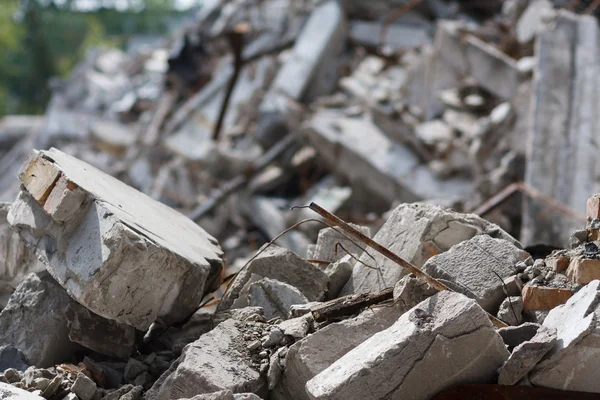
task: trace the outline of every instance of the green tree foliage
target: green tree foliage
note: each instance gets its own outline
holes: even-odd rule
[[[0,13],[0,115],[24,113],[43,113],[50,96],[48,81],[52,76],[66,76],[74,65],[82,58],[90,46],[124,46],[130,35],[143,34],[165,34],[169,27],[169,22],[184,15],[173,7],[173,0],[130,0],[127,7],[117,8],[117,0],[96,0],[98,7],[91,10],[82,10],[77,8],[77,0],[1,0]]]

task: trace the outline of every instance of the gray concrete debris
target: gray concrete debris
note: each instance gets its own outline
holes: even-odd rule
[[[225,390],[208,394],[198,395],[188,399],[178,399],[181,400],[260,400],[260,397],[252,393],[234,393],[230,390]]]
[[[0,398],[4,400],[44,400],[44,398],[6,383],[0,382]]]
[[[81,347],[69,340],[68,335],[67,319],[64,311],[73,301],[59,284],[52,278],[48,272],[44,271],[37,274],[29,274],[18,287],[9,300],[8,304],[0,314],[0,332],[4,332],[0,340],[0,345],[12,345],[24,353],[29,363],[38,367],[48,367],[69,359]]]
[[[335,173],[347,179],[353,190],[366,192],[379,199],[387,202],[400,201],[410,202],[422,199],[443,197],[462,198],[472,191],[472,181],[458,177],[446,180],[438,180],[427,166],[421,163],[415,154],[405,146],[388,138],[368,117],[348,118],[338,111],[328,110],[320,110],[307,122],[305,132],[314,147],[319,149],[319,154]]]
[[[570,390],[600,393],[600,380],[598,359],[589,355],[597,353],[600,346],[598,339],[600,332],[600,327],[596,316],[599,311],[600,297],[600,281],[594,280],[580,290],[563,305],[557,307],[550,311],[543,324],[544,327],[556,329],[557,333],[557,341],[543,361],[538,364],[529,376],[532,383],[536,386],[555,388],[563,390]]]
[[[240,271],[219,303],[218,310],[226,310],[230,308],[242,308],[248,305],[246,299],[247,294],[252,283],[266,277],[294,286],[310,301],[318,301],[323,299],[327,290],[328,276],[317,267],[305,261],[289,250],[272,245],[265,249],[260,249],[261,253],[244,268]]]
[[[124,377],[126,381],[131,381],[148,370],[148,366],[144,363],[133,358],[130,358],[128,361],[124,371]]]
[[[496,371],[510,355],[485,313],[475,301],[460,294],[444,291],[424,301],[400,317],[391,327],[374,335],[355,348],[308,382],[305,387],[311,399],[345,399],[352,398],[373,399],[398,398],[427,399],[446,388],[460,383],[493,383],[496,378]],[[429,379],[427,385],[422,384],[425,375],[436,379]]]
[[[500,305],[497,315],[499,319],[505,322],[509,325],[515,326],[520,325],[523,321],[523,299],[519,296],[510,296],[505,299]]]
[[[35,254],[34,248],[21,238],[16,230],[8,224],[7,217],[9,210],[9,204],[0,203],[0,253],[3,257],[0,257],[0,310],[6,306],[8,299],[25,276],[33,272],[41,272],[44,268],[44,264],[40,262]]]
[[[145,400],[169,400],[175,398],[184,398],[228,389],[238,393],[250,392],[262,395],[266,395],[266,379],[249,366],[249,352],[241,330],[243,323],[232,320],[228,320],[220,324],[214,329],[186,347],[180,357],[159,379],[145,395]]]
[[[598,71],[600,64],[597,57],[599,44],[598,25],[596,18],[590,15],[578,15],[561,10],[554,21],[538,36],[536,51],[538,55],[533,84],[533,99],[528,140],[527,164],[525,174],[525,183],[543,194],[560,202],[575,210],[580,210],[585,203],[589,194],[599,192],[600,188],[595,172],[598,167],[595,147],[582,144],[593,142],[598,135],[600,126],[595,119],[599,114],[597,110],[597,82],[594,71]],[[546,207],[527,196],[524,203],[521,239],[525,245],[544,244],[562,247],[568,247],[570,232],[579,228],[579,222],[563,215],[547,212]]]
[[[285,361],[286,366],[280,382],[271,393],[271,398],[278,400],[288,399],[292,400],[309,399],[309,395],[305,391],[305,383],[324,370],[345,354],[375,334],[391,326],[402,314],[405,309],[400,307],[384,307],[364,311],[356,317],[332,324],[325,327],[297,342],[289,348]],[[288,320],[282,324],[290,323],[295,320]]]
[[[267,278],[251,283],[249,287],[247,301],[249,306],[259,306],[263,308],[265,317],[268,320],[278,317],[284,319],[288,317],[292,305],[297,304],[304,304],[308,303],[307,298],[295,287],[279,281]]]
[[[455,289],[476,300],[487,311],[493,314],[497,313],[500,305],[506,296],[504,292],[503,280],[509,276],[516,274],[515,266],[518,262],[526,260],[530,255],[507,240],[493,238],[487,235],[478,235],[454,246],[446,252],[432,257],[423,266],[423,271],[435,278],[442,279],[454,285]]]
[[[151,199],[116,179],[84,163],[57,150],[52,150],[34,154],[20,176],[25,196],[31,195],[35,201],[17,200],[9,213],[9,221],[13,226],[50,237],[46,250],[49,271],[70,293],[79,302],[100,316],[144,330],[158,318],[167,324],[179,321],[188,316],[198,305],[200,300],[222,268],[222,252],[216,241],[200,227],[172,209]],[[43,209],[49,216],[48,226],[39,226],[27,219],[29,214]]]
[[[119,323],[115,321],[106,319],[90,311],[73,300],[65,311],[69,331],[68,336],[71,341],[79,344],[98,353],[126,360],[134,351],[136,344],[136,330],[131,326]]]
[[[498,383],[502,385],[512,385],[516,384],[532,370],[536,365],[554,346],[557,340],[557,336],[556,329],[542,326],[538,330],[534,337],[522,343],[515,347],[506,363],[502,367],[499,374]]]
[[[25,356],[21,351],[12,345],[4,345],[0,347],[0,371],[4,371],[10,368],[19,371],[25,371],[29,366],[29,365]]]
[[[289,319],[278,324],[278,326],[286,336],[290,336],[297,340],[306,337],[309,331],[313,328],[314,320],[311,313],[309,313],[303,316]]]
[[[96,393],[97,387],[95,382],[85,375],[79,372],[75,381],[70,390],[75,394],[82,400],[92,400]]]
[[[530,3],[520,17],[515,27],[516,38],[518,42],[525,44],[532,41],[537,35],[545,29],[544,22],[551,19],[553,16],[553,4],[547,0],[535,0]]]
[[[414,275],[410,274],[411,275],[406,275],[397,282],[394,287],[393,296],[394,302],[400,305],[406,309],[410,309],[423,301],[427,298],[437,293],[436,289],[432,288],[427,284],[418,279]]]
[[[285,354],[288,351],[286,347],[282,347],[270,355],[269,362],[269,368],[267,374],[268,387],[271,392],[279,382],[283,373],[284,369],[283,363],[281,359]]]
[[[339,228],[329,228],[320,229],[312,258],[321,261],[334,262],[339,260],[349,253],[358,258],[363,252],[362,248],[354,243],[354,241],[349,239],[345,236],[338,232]],[[365,235],[369,237],[371,236],[369,227],[349,224]]]
[[[324,269],[329,278],[328,299],[333,299],[337,297],[352,275],[354,260],[349,254],[330,264]]]
[[[497,226],[473,214],[462,214],[438,206],[423,204],[401,204],[391,214],[386,222],[373,238],[377,242],[419,268],[423,266],[428,259],[437,254],[447,251],[454,245],[480,234],[486,234],[492,237],[503,239],[520,246],[516,240]],[[376,252],[370,251],[375,261],[366,255],[362,256],[360,260],[368,265],[378,267],[379,271],[364,266],[359,263],[355,264],[351,278],[342,291],[341,295],[356,293],[375,292],[395,285],[402,277],[406,275],[406,271]]]
[[[259,108],[259,126],[257,132],[259,141],[269,147],[285,133],[290,108],[285,99],[290,98],[296,101],[313,99],[319,95],[328,94],[334,89],[340,72],[338,70],[342,52],[346,37],[346,23],[344,13],[339,2],[332,0],[328,0],[319,5],[313,12],[300,33],[288,58],[279,70],[269,90]]]

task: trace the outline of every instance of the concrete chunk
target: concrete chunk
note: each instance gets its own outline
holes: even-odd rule
[[[264,315],[267,320],[277,317],[287,319],[290,311],[290,307],[295,304],[305,304],[309,302],[304,295],[296,288],[288,284],[267,278],[264,278],[251,284],[249,288],[248,299],[249,306],[261,306],[264,310]]]
[[[598,90],[597,74],[600,69],[598,23],[592,15],[578,15],[562,10],[557,13],[557,18],[540,33],[536,42],[537,65],[534,70],[532,111],[529,126],[525,183],[529,186],[575,210],[582,210],[590,193],[600,192],[600,183],[597,178],[600,167],[595,146],[589,146],[600,134]],[[556,212],[549,212],[545,205],[534,199],[526,197],[524,205],[521,239],[526,246],[542,243],[559,247],[568,247],[570,233],[579,228],[579,222]]]
[[[510,242],[502,239],[495,239],[487,235],[478,235],[469,240],[455,245],[448,251],[430,258],[423,267],[423,271],[433,277],[446,280],[460,286],[469,297],[475,298],[485,310],[491,313],[496,313],[505,297],[504,291],[503,280],[509,276],[516,274],[515,266],[518,262],[525,261],[530,255]]]
[[[231,308],[242,308],[248,306],[246,296],[250,287],[246,284],[254,282],[266,277],[288,284],[296,288],[305,296],[308,301],[319,301],[324,298],[328,283],[328,276],[317,267],[305,261],[292,252],[274,245],[271,245],[259,255],[240,271],[221,300],[218,307],[219,312]]]
[[[422,267],[429,258],[446,251],[456,244],[469,239],[479,234],[484,234],[506,240],[520,247],[519,243],[507,233],[497,226],[473,214],[463,214],[448,210],[438,206],[423,204],[401,204],[394,211],[373,239],[401,257],[418,267]],[[352,276],[342,291],[341,295],[379,291],[387,287],[393,287],[407,272],[376,252],[370,252],[376,261],[365,255],[361,256],[361,261],[367,264],[379,267],[381,273],[358,263],[355,264]]]
[[[523,299],[519,296],[510,296],[503,301],[500,306],[497,316],[499,319],[507,323],[507,324],[515,326],[520,324],[523,320]]]
[[[305,390],[305,383],[327,368],[345,354],[376,333],[388,328],[402,315],[405,309],[398,307],[390,307],[364,311],[356,317],[328,325],[291,346],[288,351],[285,362],[286,367],[279,384],[271,393],[271,397],[275,400],[306,400],[310,398]]]
[[[197,307],[200,300],[222,268],[222,252],[215,239],[186,217],[89,165],[54,149],[37,154],[21,178],[27,193],[31,193],[36,201],[18,201],[9,214],[9,222],[23,230],[47,236],[49,241],[44,253],[48,260],[48,269],[58,282],[80,303],[100,316],[144,330],[158,319],[168,324],[182,320]],[[40,226],[39,219],[26,216],[39,214],[42,206],[46,221]],[[40,169],[44,184],[38,184],[37,175],[27,172]],[[51,179],[45,176],[55,177],[50,188],[42,190]]]
[[[500,336],[495,331],[485,313],[475,301],[456,293],[442,292],[421,303],[406,313],[391,327],[374,335],[341,358],[307,383],[306,389],[311,399],[346,399],[350,398],[373,399],[398,399],[402,398],[427,399],[445,388],[462,383],[492,383],[495,379],[497,370],[509,356]]]
[[[319,110],[306,125],[306,133],[313,146],[319,150],[319,154],[323,159],[335,172],[349,181],[352,187],[367,192],[371,195],[390,204],[394,201],[404,201],[408,202],[441,197],[462,198],[472,191],[472,182],[463,178],[454,178],[440,181],[425,165],[421,164],[416,155],[407,147],[390,139],[367,117],[349,118],[339,111],[329,110]]]
[[[6,383],[0,382],[0,398],[4,400],[43,400],[44,398],[35,394],[29,392],[25,390],[20,389],[16,387]]]
[[[597,356],[600,352],[600,329],[598,317],[600,313],[600,281],[595,280],[580,290],[564,304],[551,310],[543,323],[544,327],[556,329],[557,333],[557,341],[547,356],[530,374],[530,380],[534,385],[565,390],[570,390],[600,393],[600,362]]]
[[[10,299],[6,307],[0,314],[0,345],[10,344],[23,352],[30,363],[38,367],[49,367],[69,359],[80,347],[69,340],[68,334],[67,319],[64,312],[73,301],[64,290],[47,272],[43,271],[37,274],[29,274],[18,287]]]
[[[553,347],[557,340],[556,333],[556,329],[542,326],[537,331],[534,337],[529,340],[522,343],[515,347],[510,356],[500,371],[498,383],[502,385],[514,385],[529,373],[535,366]]]
[[[250,354],[240,329],[244,324],[231,319],[220,324],[214,329],[186,347],[178,360],[163,375],[146,394],[145,399],[150,400],[167,400],[192,397],[196,395],[205,394],[227,389],[237,393],[251,392],[260,395],[266,394],[266,379],[258,372],[250,367],[249,362]]]
[[[353,243],[354,242],[338,232],[337,228],[326,228],[319,231],[316,246],[313,254],[313,258],[320,261],[334,262],[339,260],[348,254],[348,252],[356,257],[360,256],[363,252],[362,248]],[[353,224],[349,224],[351,225],[365,235],[369,237],[371,236],[369,228]]]

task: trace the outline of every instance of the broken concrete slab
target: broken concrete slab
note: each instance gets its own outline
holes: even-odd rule
[[[600,281],[595,280],[581,289],[563,305],[557,307],[550,311],[543,324],[544,327],[557,329],[557,340],[554,346],[542,362],[538,364],[529,376],[532,383],[537,386],[561,389],[600,393],[599,359],[593,356],[600,351],[600,329],[597,316],[600,311],[598,307],[600,300]]]
[[[324,370],[345,354],[376,333],[388,328],[402,315],[405,309],[398,307],[385,307],[364,311],[356,317],[328,325],[294,344],[289,349],[285,361],[285,369],[280,382],[271,393],[271,398],[278,400],[290,399],[299,400],[310,398],[305,389],[305,383]],[[335,347],[330,345],[336,343]]]
[[[242,308],[248,305],[246,298],[250,284],[264,278],[274,279],[292,286],[296,288],[305,296],[308,301],[319,301],[323,299],[327,289],[328,281],[328,276],[317,267],[307,262],[292,252],[274,245],[259,249],[260,254],[240,271],[221,300],[218,307],[219,312],[231,308]]]
[[[519,247],[519,243],[499,227],[473,214],[462,214],[438,206],[414,203],[416,204],[402,204],[393,211],[386,222],[373,238],[378,243],[382,245],[420,269],[430,257],[447,251],[456,244],[469,239],[479,234],[486,234],[492,237],[503,239],[508,241]],[[379,271],[364,266],[359,263],[355,264],[352,276],[342,291],[341,295],[356,293],[376,292],[384,288],[394,286],[402,277],[406,275],[406,271],[376,252],[370,252],[375,261],[366,255],[361,256],[360,261],[372,266],[378,267]]]
[[[556,329],[542,326],[537,331],[533,338],[522,343],[515,347],[506,363],[501,367],[498,383],[502,385],[512,385],[516,384],[532,370],[536,365],[554,346],[557,340]]]
[[[206,233],[202,228],[172,209],[151,199],[145,195],[91,166],[55,149],[34,154],[21,176],[26,191],[25,198],[32,191],[37,202],[18,199],[9,214],[9,223],[25,231],[35,229],[52,238],[45,252],[48,259],[48,269],[59,283],[79,302],[100,316],[144,330],[157,319],[169,324],[186,318],[198,305],[203,295],[216,280],[222,267],[222,252],[215,239]],[[68,208],[67,219],[57,217],[63,205],[74,205],[70,200],[76,193],[64,194],[65,190],[85,191],[85,198],[78,208]],[[34,213],[43,207],[50,224],[41,228],[23,219],[29,213]],[[70,183],[65,188],[59,184],[61,176]],[[36,170],[42,173],[39,177],[29,172]],[[57,203],[47,201],[58,197]]]
[[[136,345],[136,329],[126,324],[120,324],[115,321],[106,319],[90,311],[86,308],[73,301],[69,305],[64,311],[67,319],[67,325],[69,330],[68,335],[70,340],[98,353],[126,360],[134,352]]]
[[[512,243],[503,239],[496,239],[486,235],[478,235],[468,240],[453,246],[450,250],[429,259],[424,265],[422,270],[434,278],[443,279],[459,287],[461,292],[468,296],[477,300],[486,311],[495,314],[506,296],[504,290],[503,279],[516,274],[515,264],[522,262],[530,257],[529,253],[517,247]]]
[[[39,272],[44,269],[44,264],[40,262],[35,254],[35,249],[19,236],[18,231],[9,225],[7,218],[9,210],[9,204],[0,203],[0,253],[3,257],[0,257],[0,310],[6,305],[10,296],[24,277],[31,273]]]
[[[32,393],[25,390],[20,389],[12,385],[6,383],[0,382],[0,397],[4,400],[42,400],[45,398]]]
[[[305,134],[327,164],[339,175],[347,179],[354,190],[366,192],[390,204],[394,201],[404,201],[408,202],[439,197],[462,198],[472,191],[472,181],[458,177],[445,180],[438,179],[417,157],[409,148],[388,138],[367,116],[353,118],[347,117],[340,111],[328,110],[318,110],[305,126]]]
[[[278,317],[283,319],[287,319],[292,305],[297,304],[304,304],[309,303],[307,299],[298,289],[291,285],[276,280],[265,278],[250,284],[248,292],[248,306],[259,306],[263,308],[265,318],[268,320]]]
[[[251,392],[262,396],[266,394],[266,379],[249,365],[250,355],[242,333],[243,323],[238,321],[229,320],[220,324],[214,329],[186,347],[178,360],[169,368],[146,394],[144,399],[151,400],[169,400],[175,398],[184,398],[228,389],[237,393]]]
[[[373,399],[398,398],[427,399],[445,388],[462,383],[490,383],[496,380],[496,371],[509,356],[500,336],[496,332],[483,309],[475,301],[460,294],[444,291],[426,300],[407,312],[389,328],[376,334],[349,352],[306,384],[306,389],[312,399],[341,399],[356,398]],[[423,376],[436,377],[428,380],[428,385],[423,384]]]
[[[598,136],[600,124],[596,122],[598,111],[596,71],[600,68],[598,53],[598,21],[592,16],[575,14],[561,10],[554,21],[539,35],[536,44],[537,62],[533,84],[533,98],[528,141],[525,183],[545,195],[566,205],[575,211],[583,208],[589,194],[600,191],[600,186],[597,179],[598,162],[594,146],[589,146]],[[525,197],[521,238],[526,246],[542,243],[559,247],[567,247],[569,243],[569,233],[578,228],[579,222],[558,213],[549,213],[545,205],[530,197]]]
[[[12,345],[24,353],[29,363],[38,367],[49,367],[69,359],[81,347],[69,340],[68,333],[67,319],[64,311],[73,301],[59,284],[52,278],[48,272],[44,271],[39,273],[28,275],[18,287],[11,297],[6,307],[0,314],[0,332],[4,332],[0,338],[0,345]]]

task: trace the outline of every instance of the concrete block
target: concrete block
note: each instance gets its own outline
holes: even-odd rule
[[[259,306],[263,308],[265,318],[268,320],[278,317],[286,320],[290,312],[290,307],[295,304],[304,304],[308,303],[307,298],[296,288],[286,283],[271,279],[265,278],[251,284],[248,293],[248,306]]]
[[[508,324],[515,326],[521,324],[523,320],[523,299],[519,296],[510,296],[504,300],[501,304],[497,314],[497,317]]]
[[[533,385],[558,389],[600,393],[600,360],[597,356],[600,352],[600,327],[598,321],[600,298],[600,281],[596,280],[581,289],[563,305],[557,307],[550,311],[543,324],[544,327],[556,329],[557,333],[557,341],[543,361],[536,366],[529,376]]]
[[[92,400],[96,393],[97,387],[95,382],[84,374],[79,372],[70,390],[75,394],[76,394],[79,399],[84,400]]]
[[[389,138],[366,116],[352,118],[345,116],[342,112],[333,110],[320,110],[307,122],[305,132],[312,145],[319,150],[319,155],[336,173],[349,181],[352,188],[362,191],[390,204],[394,201],[410,202],[419,200],[444,197],[455,198],[462,198],[472,191],[472,181],[462,178],[455,178],[444,180],[438,179],[417,157],[409,148]]]
[[[145,395],[145,400],[167,400],[193,397],[197,395],[211,393],[222,390],[230,390],[237,393],[251,392],[260,395],[266,395],[266,379],[249,365],[250,354],[242,334],[243,322],[229,320],[220,324],[214,329],[186,347],[180,357],[161,377]]]
[[[47,272],[43,271],[37,274],[31,274],[26,277],[10,298],[8,304],[0,314],[0,345],[12,345],[24,353],[29,363],[38,367],[49,367],[71,358],[80,347],[69,340],[68,333],[67,319],[64,311],[73,301],[64,290]]]
[[[495,382],[496,371],[509,356],[500,336],[496,332],[483,309],[473,300],[453,292],[442,292],[421,303],[403,315],[389,328],[376,334],[346,354],[306,384],[306,389],[311,399],[346,399],[350,398],[373,399],[403,398],[427,399],[444,389],[458,384]]]
[[[302,259],[291,251],[271,245],[240,271],[221,300],[218,307],[219,312],[231,308],[242,308],[248,305],[246,297],[251,283],[266,277],[288,284],[296,288],[305,296],[308,301],[319,301],[324,298],[328,283],[328,276],[320,269]]]
[[[507,361],[501,368],[498,383],[502,385],[512,385],[516,384],[532,370],[536,365],[554,346],[557,340],[557,336],[556,329],[542,326],[531,339],[524,342],[515,347]]]
[[[358,258],[363,252],[362,248],[358,246],[345,236],[338,232],[337,228],[326,228],[319,231],[316,246],[313,255],[314,260],[327,261],[332,263],[339,260],[348,254],[348,252]],[[351,225],[365,235],[371,237],[370,228],[352,224]]]
[[[594,146],[588,146],[600,134],[598,90],[598,81],[595,76],[600,72],[598,22],[592,15],[577,15],[561,9],[553,21],[538,36],[536,43],[537,64],[534,70],[532,108],[529,133],[527,139],[527,159],[525,175],[525,183],[543,194],[560,202],[575,210],[583,210],[590,193],[600,192],[600,183],[597,178],[600,166]],[[521,239],[526,246],[542,243],[564,248],[568,246],[570,233],[579,228],[580,222],[556,212],[548,212],[547,206],[532,198],[525,198]]]
[[[50,273],[69,293],[73,298],[93,312],[103,317],[144,330],[157,320],[170,324],[186,318],[198,305],[204,293],[209,290],[222,269],[222,252],[216,240],[192,221],[175,211],[87,164],[55,149],[38,153],[21,176],[25,190],[11,209],[8,218],[10,223],[21,230],[47,237],[48,243],[44,252]],[[29,187],[37,182],[37,178],[28,172],[39,169],[60,172],[46,191],[49,195],[28,200]]]
[[[285,361],[285,369],[280,382],[271,393],[271,397],[275,400],[306,400],[310,398],[305,390],[305,383],[327,368],[345,354],[376,333],[388,328],[400,317],[405,309],[396,307],[388,307],[364,311],[356,317],[328,325],[294,344],[289,349]]]
[[[587,284],[596,279],[600,279],[600,259],[589,259],[579,256],[571,259],[566,274],[571,281],[578,284]]]
[[[495,314],[505,297],[503,279],[516,273],[515,266],[518,262],[526,260],[530,255],[510,242],[502,239],[496,239],[486,235],[478,235],[473,238],[453,246],[449,251],[430,258],[423,267],[423,271],[436,278],[444,279],[461,287],[469,297],[475,298],[486,311]]]
[[[550,310],[562,304],[565,304],[573,295],[573,291],[569,289],[565,289],[533,285],[525,285],[522,292],[523,306],[525,311]]]
[[[328,295],[328,299],[332,299],[337,297],[352,275],[353,263],[353,259],[349,254],[330,264],[326,267],[325,272],[329,278]]]
[[[438,206],[423,204],[401,204],[391,214],[387,221],[376,234],[373,239],[390,250],[419,268],[423,266],[428,259],[449,249],[456,244],[468,240],[477,235],[484,234],[509,241],[520,247],[519,243],[507,233],[497,226],[473,214],[461,214]],[[380,272],[356,263],[354,267],[352,276],[342,291],[340,295],[378,291],[395,285],[402,277],[406,275],[406,271],[379,254],[370,251],[375,260],[365,255],[361,256],[361,261],[379,268]]]

